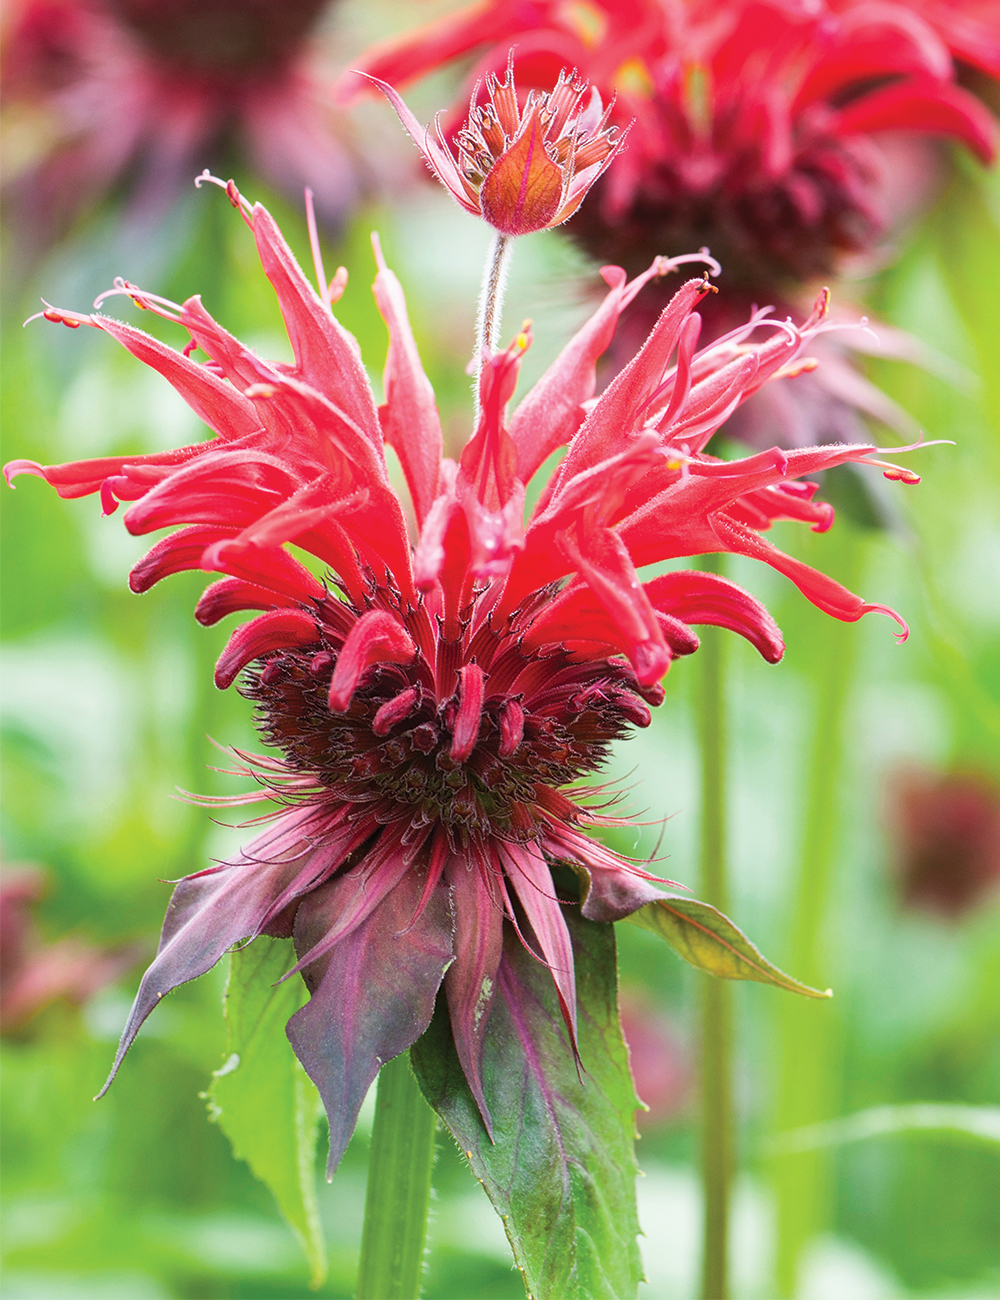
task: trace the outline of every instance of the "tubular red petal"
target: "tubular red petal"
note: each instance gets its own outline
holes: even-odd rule
[[[639,581],[627,550],[617,534],[608,529],[596,529],[581,538],[579,529],[574,539],[569,533],[561,534],[560,544],[581,577],[604,607],[625,640],[628,653],[641,684],[649,685],[659,680],[670,666],[670,654],[653,609]]]
[[[380,413],[385,439],[397,452],[408,484],[419,530],[436,496],[443,443],[440,420],[431,386],[424,372],[409,323],[403,291],[395,274],[386,266],[377,234],[372,237],[378,268],[373,290],[379,309],[388,328],[390,339],[384,373],[385,405]]]
[[[709,624],[724,627],[745,637],[769,663],[778,663],[784,652],[784,644],[779,628],[763,605],[734,583],[720,576],[700,571],[688,570],[664,574],[646,584],[645,588],[653,607],[688,623]]]
[[[134,327],[108,317],[96,316],[97,323],[140,360],[164,376],[198,416],[225,440],[244,437],[260,429],[261,422],[252,402],[230,384],[203,366]]]
[[[375,663],[410,663],[416,652],[416,645],[403,626],[389,614],[380,610],[369,610],[353,626],[338,657],[336,668],[330,684],[328,702],[331,710],[342,713],[346,711],[364,670]]]
[[[566,457],[555,476],[556,492],[572,477],[619,451],[623,434],[634,431],[639,413],[650,393],[659,386],[670,357],[678,343],[682,329],[694,308],[710,287],[705,280],[689,280],[670,300],[640,351],[609,385],[573,439]]]
[[[204,591],[195,608],[195,619],[204,626],[212,626],[230,614],[250,610],[273,610],[277,608],[294,608],[298,605],[294,599],[250,582],[237,578],[226,578],[209,585]]]
[[[267,613],[238,628],[232,635],[216,665],[215,682],[219,689],[227,689],[242,669],[255,658],[272,651],[298,645],[307,645],[320,641],[320,634],[315,619],[302,611],[289,609]]]
[[[625,272],[620,267],[605,267],[602,272],[611,287],[600,307],[563,349],[555,361],[519,404],[510,423],[509,435],[517,451],[517,476],[526,484],[547,457],[560,446],[569,442],[585,417],[581,405],[593,396],[596,385],[596,360],[610,344],[620,314],[626,280]]]
[[[997,155],[997,125],[991,113],[969,92],[959,87],[929,81],[922,84],[910,80],[881,88],[851,103],[838,114],[837,128],[840,133],[866,133],[893,129],[917,131],[926,134],[937,134],[962,140],[985,165],[991,163]]]
[[[137,594],[146,592],[162,579],[178,572],[202,568],[202,556],[206,549],[216,543],[233,537],[236,530],[232,528],[196,526],[179,531],[159,541],[136,563],[129,575],[129,588]]]
[[[201,567],[207,570],[216,570],[264,587],[287,598],[283,603],[301,603],[322,599],[326,593],[324,587],[304,566],[278,547],[263,548],[237,538],[220,540],[207,546],[201,558]]]
[[[247,526],[292,493],[297,485],[286,464],[274,456],[252,450],[222,451],[209,450],[178,469],[153,487],[125,515],[125,525],[133,535],[141,535],[159,528],[188,523]]]
[[[45,469],[37,462],[25,459],[15,459],[5,464],[3,468],[4,476],[8,486],[13,488],[13,478],[25,473],[36,476],[48,481]]]
[[[460,763],[468,758],[476,744],[481,724],[484,695],[484,674],[478,664],[470,663],[459,669],[460,691],[459,709],[453,726],[450,756]]]
[[[379,736],[385,736],[394,725],[406,719],[413,710],[420,697],[420,690],[415,687],[409,687],[380,707],[375,714],[372,723],[372,731]]]
[[[381,448],[382,436],[373,395],[355,338],[343,328],[318,296],[299,266],[273,218],[260,204],[253,209],[253,231],[262,265],[277,295],[299,373],[304,381],[341,407],[374,447]]]
[[[867,603],[827,575],[782,552],[749,529],[723,516],[717,516],[712,523],[726,550],[748,555],[761,560],[791,579],[809,600],[824,612],[843,621],[854,622],[868,612],[881,612],[894,619],[902,630],[899,640],[905,640],[908,635],[908,627],[902,617],[888,607]]]

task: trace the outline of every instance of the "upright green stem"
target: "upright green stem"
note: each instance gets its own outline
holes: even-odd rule
[[[707,979],[703,985],[701,1050],[702,1172],[704,1195],[704,1225],[701,1300],[726,1300],[728,1293],[728,1230],[733,1157],[732,1064],[730,988],[725,980]],[[727,909],[725,766],[724,632],[709,626],[701,637],[701,665],[699,709],[701,756],[701,781],[702,893],[706,901],[723,911]],[[704,558],[702,568],[716,572],[722,567],[718,556]]]
[[[484,353],[496,351],[499,339],[503,302],[513,242],[512,238],[495,231],[484,268],[477,320],[477,331],[474,355],[474,397],[477,423],[479,412],[479,379]]]
[[[406,1052],[383,1066],[379,1075],[366,1196],[365,1212],[356,1300],[415,1300],[419,1297],[435,1147],[436,1116],[422,1096]]]
[[[827,917],[835,870],[846,706],[850,692],[858,632],[855,626],[826,622],[811,661],[816,690],[815,719],[808,760],[806,806],[792,906],[789,967],[801,980],[824,987],[831,977],[824,956],[824,922]],[[776,1131],[780,1132],[826,1119],[836,1113],[835,1022],[830,1005],[783,997],[780,1007]],[[816,1151],[776,1157],[774,1177],[778,1216],[777,1279],[779,1297],[795,1296],[803,1247],[827,1226],[830,1215],[832,1167],[829,1152]],[[862,551],[858,538],[845,525],[835,543],[840,550],[839,579],[856,589]]]

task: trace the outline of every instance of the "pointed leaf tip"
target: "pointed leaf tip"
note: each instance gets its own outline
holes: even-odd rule
[[[817,990],[791,977],[769,962],[750,940],[722,913],[707,903],[678,894],[666,894],[640,908],[629,916],[628,920],[659,935],[685,960],[699,969],[720,978],[754,981],[770,985],[814,999],[832,999],[832,989]]]

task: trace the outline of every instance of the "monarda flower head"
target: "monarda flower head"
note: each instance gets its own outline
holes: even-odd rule
[[[610,121],[629,128],[628,146],[565,230],[599,264],[610,260],[636,275],[658,254],[677,255],[705,246],[721,262],[720,293],[703,307],[703,341],[726,335],[742,322],[756,303],[769,303],[799,321],[808,317],[818,278],[835,274],[849,256],[872,255],[929,198],[938,172],[934,147],[941,139],[961,144],[983,162],[995,155],[997,132],[993,115],[955,76],[973,64],[983,77],[1000,79],[1000,30],[977,4],[903,0],[872,4],[849,0],[698,0],[677,4],[656,0],[507,3],[491,0],[456,12],[368,53],[359,68],[397,87],[468,52],[479,56],[470,78],[480,94],[484,79],[512,59],[520,86],[547,90],[570,62],[613,104]],[[914,423],[864,377],[857,352],[920,359],[919,345],[879,326],[876,339],[855,331],[825,337],[822,366],[794,385],[770,386],[728,423],[726,434],[758,447],[869,440],[871,418],[905,434]],[[661,282],[628,309],[603,364],[605,375],[617,373],[641,345],[670,294]],[[465,109],[456,109],[444,125],[444,138],[456,139]],[[361,80],[344,77],[341,91],[356,94]],[[882,516],[885,508],[873,497],[866,505]]]
[[[434,1021],[481,1132],[497,1135],[507,1121],[482,1065],[507,1043],[539,1089],[593,1023],[577,1017],[580,938],[635,913],[708,968],[806,990],[770,967],[726,919],[598,843],[587,831],[610,821],[577,783],[598,769],[610,745],[649,723],[669,664],[699,648],[693,625],[714,624],[744,635],[770,663],[782,657],[782,637],[766,609],[734,583],[705,572],[678,569],[643,582],[638,568],[683,556],[726,551],[756,557],[787,575],[818,608],[849,622],[880,608],[769,544],[762,535],[777,518],[828,529],[833,515],[803,476],[850,461],[874,463],[875,447],[828,446],[722,462],[702,450],[725,417],[761,385],[792,373],[826,303],[802,329],[785,323],[760,337],[756,319],[730,339],[698,351],[699,305],[711,287],[700,277],[683,283],[632,361],[595,401],[595,367],[623,309],[663,262],[630,282],[621,268],[605,267],[606,298],[512,413],[508,412],[528,334],[482,360],[478,421],[457,462],[443,458],[440,419],[416,350],[400,285],[376,248],[375,299],[389,329],[384,405],[378,407],[355,343],[330,310],[345,277],[328,284],[317,253],[318,292],[308,283],[269,212],[244,200],[230,181],[226,191],[249,228],[286,323],[295,363],[264,361],[213,320],[197,296],[177,305],[123,281],[114,291],[182,327],[190,341],[178,351],[116,318],[46,307],[46,320],[101,329],[166,378],[214,432],[209,440],[172,451],[48,466],[15,461],[6,472],[39,474],[66,499],[99,494],[106,514],[127,503],[124,524],[135,535],[169,529],[130,573],[136,593],[183,569],[219,573],[195,609],[202,624],[256,610],[233,634],[215,669],[219,688],[236,682],[253,702],[269,755],[243,757],[262,788],[235,802],[275,801],[262,832],[235,859],[200,871],[175,886],[158,952],[141,985],[113,1068],[165,993],[211,968],[235,943],[260,935],[291,936],[311,998],[287,1026],[293,1047],[322,1094],[331,1125],[330,1169],[337,1165],[379,1065],[417,1042]],[[525,524],[524,487],[557,448],[566,454]],[[538,1046],[534,1017],[549,1001],[556,1010],[558,1053]],[[387,442],[402,463],[416,532],[386,470]],[[329,568],[322,581],[287,549],[290,544]],[[724,961],[699,957],[716,940]],[[917,477],[883,464],[891,478]]]
[[[628,150],[571,227],[573,235],[599,260],[614,259],[634,274],[657,253],[678,254],[707,244],[724,267],[724,283],[742,284],[770,301],[790,284],[833,273],[845,253],[868,252],[898,216],[895,206],[911,207],[913,183],[893,186],[893,155],[885,153],[886,134],[959,141],[983,162],[995,156],[997,132],[993,116],[974,95],[957,84],[951,52],[1000,79],[1000,48],[995,29],[972,13],[976,6],[847,0],[698,0],[680,5],[647,0],[569,5],[543,0],[517,5],[492,0],[441,20],[370,54],[359,66],[367,73],[397,85],[469,51],[482,52],[477,78],[513,60],[521,86],[551,87],[564,64],[573,63],[614,104],[613,121],[631,126]],[[344,80],[345,93],[360,83]]]
[[[197,165],[234,146],[271,183],[300,195],[304,184],[313,189],[320,218],[333,225],[352,207],[358,188],[358,167],[345,141],[344,124],[329,104],[316,65],[315,36],[331,0],[16,0],[6,17],[3,65],[6,120],[18,148],[12,149],[6,194],[24,244],[37,246],[56,235],[81,211],[123,181],[134,212],[157,215],[175,199]]]

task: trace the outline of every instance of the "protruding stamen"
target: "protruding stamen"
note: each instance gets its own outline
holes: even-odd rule
[[[499,751],[501,757],[511,757],[517,750],[522,742],[524,730],[524,712],[521,703],[515,699],[508,699],[503,706],[500,719],[500,731],[501,737]]]
[[[377,736],[385,736],[393,726],[402,721],[412,712],[420,697],[420,690],[416,687],[409,687],[380,707],[375,714],[372,724],[372,729]]]
[[[470,756],[477,741],[481,723],[484,694],[484,674],[478,664],[470,663],[459,669],[460,687],[460,704],[453,728],[453,737],[449,756],[460,763]]]

